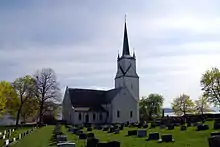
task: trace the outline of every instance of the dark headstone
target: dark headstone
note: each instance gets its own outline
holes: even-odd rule
[[[157,132],[153,132],[155,133],[149,133],[149,136],[147,140],[158,140],[159,138],[159,133]]]
[[[214,129],[220,129],[220,122],[215,122],[214,125]]]
[[[94,133],[88,133],[87,135],[87,139],[94,139],[95,137]]]
[[[167,134],[165,135],[161,135],[161,139],[160,142],[173,142],[174,140],[172,136],[173,135]]]
[[[87,131],[92,131],[92,129],[93,128],[89,127],[88,126]]]
[[[174,129],[174,125],[169,125],[167,126],[168,130],[173,130]]]
[[[109,147],[108,144],[109,143],[97,143],[97,147]]]
[[[143,124],[143,128],[148,128],[148,124],[146,123],[147,124]]]
[[[201,124],[197,126],[197,129],[198,131],[203,130],[208,130],[209,128],[209,126],[207,125]]]
[[[138,130],[137,132],[137,136],[140,137],[145,137],[147,135],[147,131],[145,130]]]
[[[156,124],[155,123],[151,123],[150,129],[151,128],[155,128],[156,126]]]
[[[220,136],[220,132],[213,132],[212,131],[211,136]]]
[[[180,130],[183,131],[187,129],[187,127],[185,126],[181,126]]]
[[[107,143],[108,145],[108,147],[120,147],[120,142],[114,141],[109,142]]]
[[[79,139],[87,139],[87,135],[83,133],[79,135]]]
[[[56,139],[58,143],[62,142],[66,142],[67,140],[67,139],[66,135],[57,135],[57,138]]]
[[[99,141],[98,139],[95,138],[87,140],[87,147],[96,147]]]
[[[108,131],[109,129],[109,127],[103,127],[103,131]]]
[[[165,129],[166,127],[166,125],[162,125],[161,124],[160,129]]]
[[[213,136],[209,138],[208,137],[209,147],[219,147],[220,141],[220,136]]]

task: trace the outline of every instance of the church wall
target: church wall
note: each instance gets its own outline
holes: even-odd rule
[[[66,89],[63,101],[62,110],[62,119],[65,120],[69,123],[71,123],[70,116],[71,115],[73,115],[71,113],[72,109],[72,105],[70,99],[69,98],[69,94],[68,89]]]
[[[124,77],[125,84],[128,89],[133,95],[138,102],[139,100],[139,79],[138,78]]]
[[[107,116],[106,113],[102,112],[74,112],[73,115],[72,124],[81,124],[86,123],[86,115],[90,116],[89,117],[89,119],[88,123],[96,124],[97,122],[97,124],[100,123],[105,123],[106,121]],[[93,119],[93,114],[95,114],[95,119]],[[79,119],[79,115],[81,114],[81,119]],[[100,113],[102,116],[101,115],[102,119],[100,117]]]
[[[135,122],[139,121],[138,111],[139,112],[138,106],[138,102],[136,102],[134,98],[129,94],[128,90],[124,89],[122,90],[121,90],[120,94],[115,97],[112,102],[113,106],[112,112],[112,122],[115,123],[123,123],[128,121],[131,122]],[[119,111],[120,115],[118,118],[117,114],[118,112],[116,111]],[[132,110],[132,116],[131,118],[130,114]]]

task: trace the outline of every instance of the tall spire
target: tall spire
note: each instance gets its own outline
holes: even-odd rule
[[[128,38],[127,33],[126,20],[126,14],[125,17],[125,23],[124,34],[123,47],[123,51],[122,56],[126,55],[130,55],[129,48]]]

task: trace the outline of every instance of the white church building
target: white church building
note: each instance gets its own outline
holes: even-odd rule
[[[90,123],[94,124],[103,123],[116,123],[135,122],[139,122],[139,77],[136,71],[136,60],[135,53],[132,55],[130,54],[129,47],[127,31],[126,23],[125,21],[124,36],[123,45],[123,49],[122,56],[118,55],[117,62],[117,72],[115,78],[115,88],[108,90],[102,90],[84,89],[72,88],[66,87],[63,102],[62,119],[67,121],[70,124],[77,124]]]

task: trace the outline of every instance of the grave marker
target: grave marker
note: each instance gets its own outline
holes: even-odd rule
[[[219,147],[220,141],[220,136],[213,136],[209,138],[208,137],[209,147]]]
[[[137,135],[139,137],[145,137],[147,133],[147,131],[145,130],[138,130]]]
[[[159,140],[159,133],[157,132],[153,132],[155,133],[150,133],[148,138],[147,141],[152,140]]]

